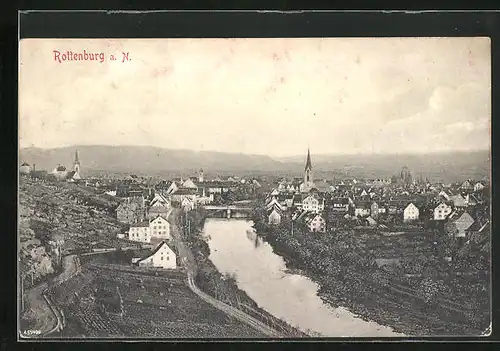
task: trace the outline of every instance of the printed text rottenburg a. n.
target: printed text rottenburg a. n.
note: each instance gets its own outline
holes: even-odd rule
[[[71,61],[95,61],[103,63],[105,59],[105,54],[102,52],[87,52],[87,50],[83,50],[83,52],[74,52],[69,50],[62,52],[57,50],[53,50],[54,57],[54,61],[60,63]],[[125,62],[131,60],[128,52],[126,53],[122,52],[122,58],[121,62]],[[109,61],[117,61],[116,55],[113,54],[109,56]]]

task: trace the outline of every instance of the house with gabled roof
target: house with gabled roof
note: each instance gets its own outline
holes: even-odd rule
[[[170,224],[165,216],[159,215],[157,217],[151,220],[149,224],[150,228],[150,234],[152,238],[157,238],[170,239]]]
[[[409,203],[405,208],[403,212],[403,221],[405,222],[409,222],[414,221],[419,219],[420,212],[418,207],[413,203]]]
[[[371,203],[367,201],[354,201],[354,215],[357,217],[362,217],[369,216],[370,214],[371,207]]]
[[[22,174],[29,174],[31,171],[31,167],[29,163],[25,162],[23,162],[19,168],[19,172]]]
[[[475,183],[474,187],[474,191],[478,192],[483,190],[485,187],[485,186],[484,182],[478,181],[480,182]]]
[[[465,190],[469,190],[473,188],[472,182],[471,180],[467,180],[463,182],[460,186],[461,189]]]
[[[276,225],[280,223],[282,219],[283,213],[282,209],[277,205],[273,205],[272,207],[268,208],[267,212],[268,218],[268,223],[272,225]]]
[[[453,206],[459,208],[463,208],[467,207],[467,202],[465,198],[460,194],[458,194],[450,196],[450,200],[453,204]]]
[[[434,216],[434,220],[445,220],[452,211],[452,207],[443,202],[442,201],[439,205],[434,208],[433,212]]]
[[[326,231],[326,222],[324,218],[321,214],[312,212],[308,212],[304,211],[297,219],[297,221],[301,221],[306,227],[310,232],[314,232],[325,233]]]
[[[177,257],[175,253],[168,245],[166,241],[160,242],[151,254],[146,257],[140,259],[136,261],[136,264],[142,267],[151,267],[167,269],[177,269]]]
[[[324,198],[321,197],[314,194],[310,194],[308,195],[303,197],[302,202],[302,210],[306,211],[319,213],[320,212],[324,210],[325,204]]]
[[[283,209],[281,204],[275,196],[273,196],[267,201],[266,206],[266,207],[268,210],[275,206],[279,208],[280,210],[284,210]]]
[[[131,224],[129,230],[129,239],[130,241],[134,241],[148,243],[151,241],[151,236],[150,225],[149,221],[141,221],[143,222],[135,223]]]

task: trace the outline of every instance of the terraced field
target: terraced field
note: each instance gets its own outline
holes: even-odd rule
[[[157,276],[134,270],[125,266],[121,269],[110,269],[109,265],[92,264],[83,266],[82,273],[53,293],[55,301],[63,310],[67,319],[67,328],[63,333],[65,337],[78,336],[89,338],[237,338],[245,337],[254,338],[265,337],[249,327],[230,317],[198,298],[186,285],[184,276],[174,272],[161,276]],[[112,313],[102,309],[99,291],[119,291],[121,309],[123,313]],[[74,286],[81,286],[76,292]]]

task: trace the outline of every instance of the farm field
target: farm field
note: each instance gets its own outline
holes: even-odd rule
[[[228,338],[246,337],[253,338],[263,337],[260,333],[221,312],[198,298],[187,286],[183,275],[178,272],[171,272],[157,276],[134,270],[126,266],[119,270],[113,265],[86,264],[80,274],[52,291],[53,300],[63,311],[67,324],[61,336],[65,337],[108,338]]]

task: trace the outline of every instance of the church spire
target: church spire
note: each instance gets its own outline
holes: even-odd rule
[[[76,150],[75,153],[75,157],[73,167],[73,171],[77,173],[81,172],[80,171],[80,163],[79,159],[78,150]]]
[[[75,157],[74,164],[80,164],[79,159],[78,150],[76,150],[75,153]]]
[[[312,169],[312,164],[311,162],[310,151],[308,147],[308,151],[307,158],[305,167],[306,171],[308,169]]]

